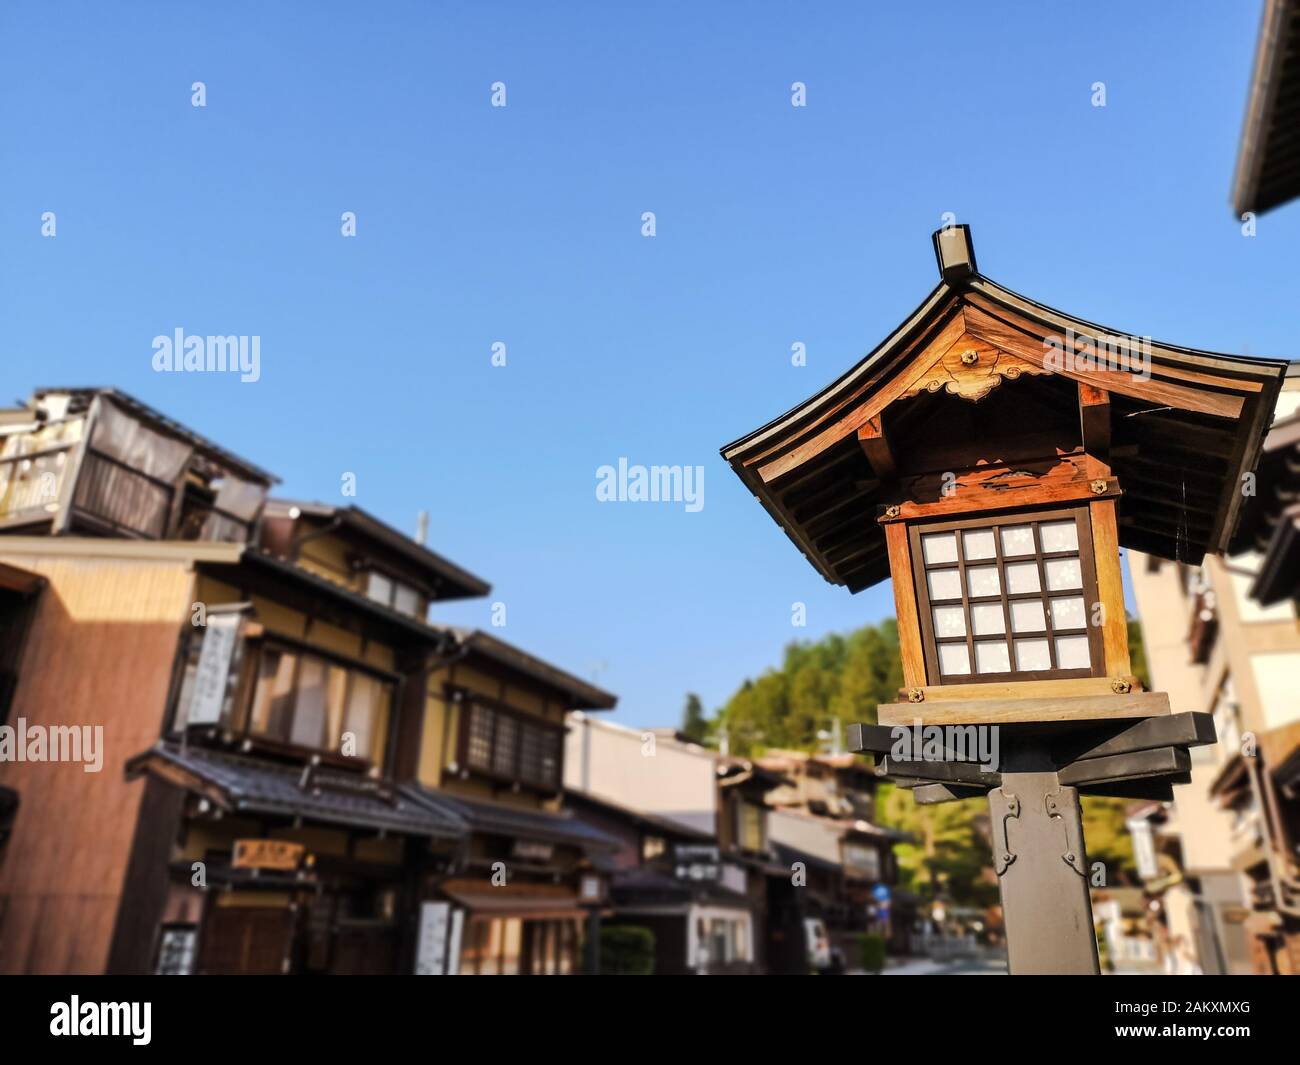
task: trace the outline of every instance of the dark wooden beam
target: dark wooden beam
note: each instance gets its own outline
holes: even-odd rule
[[[1099,784],[1148,777],[1156,777],[1187,772],[1190,768],[1190,757],[1186,748],[1171,746],[1078,761],[1061,769],[1058,774],[1060,783],[1070,785]]]
[[[890,777],[896,774],[929,782],[959,784],[977,787],[993,788],[1001,786],[1002,773],[983,770],[977,763],[967,762],[913,761],[898,761],[887,757],[881,761]]]
[[[1174,797],[1173,784],[1162,779],[1134,780],[1094,785],[1085,785],[1078,788],[1080,794],[1093,796],[1140,800],[1145,799],[1155,801],[1172,801]]]
[[[1217,741],[1213,715],[1201,712],[1185,712],[1176,714],[1151,717],[1135,721],[1128,720],[1100,723],[1083,734],[1065,737],[1052,747],[1053,758],[1061,764],[1165,747],[1207,745]]]
[[[1086,452],[1104,462],[1108,461],[1111,439],[1111,414],[1110,393],[1086,382],[1078,382],[1078,395],[1082,440]]]
[[[935,784],[921,784],[915,787],[912,792],[915,802],[920,805],[935,804],[987,797],[988,789],[979,787],[933,783]]]
[[[853,548],[847,551],[844,546],[832,553],[823,552],[823,556],[829,565],[837,569],[841,567],[846,563],[862,559],[860,566],[865,566],[877,560],[885,560],[887,556],[887,550],[883,535],[876,540],[866,541],[859,545],[847,545]]]
[[[897,463],[891,445],[883,426],[882,415],[877,415],[857,430],[858,442],[869,462],[876,477],[885,482],[895,482],[898,474]]]

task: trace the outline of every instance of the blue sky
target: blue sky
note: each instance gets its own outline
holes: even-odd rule
[[[1300,206],[1265,215],[1254,238],[1243,237],[1227,202],[1261,4],[1183,3],[1054,5],[884,4],[20,3],[0,8],[0,365],[7,401],[43,384],[115,384],[282,476],[287,496],[339,501],[342,474],[357,474],[357,504],[408,531],[427,508],[431,546],[492,581],[508,619],[500,635],[620,694],[618,721],[673,724],[690,689],[712,706],[779,657],[786,641],[846,630],[893,613],[888,585],[853,596],[822,581],[719,459],[718,448],[812,394],[868,352],[936,283],[929,237],[947,211],[972,226],[982,271],[1019,292],[1116,329],[1224,352],[1292,357],[1300,316],[1292,257],[1300,237]],[[175,330],[261,336],[263,374],[257,383],[151,370],[151,338]],[[705,507],[596,502],[596,469],[623,456],[633,463],[703,465]],[[436,610],[437,619],[489,627],[487,601]],[[357,238],[340,236],[341,212],[357,212]],[[793,602],[807,603],[807,628],[791,628]],[[807,107],[791,107],[792,82],[807,83]],[[192,82],[206,83],[207,107],[191,107]],[[642,212],[656,212],[657,236],[641,236]],[[489,106],[495,81],[506,83],[507,107]],[[44,211],[56,212],[57,237],[41,237]],[[507,366],[489,363],[495,341],[507,344]],[[792,343],[806,344],[807,366],[791,366]],[[1106,84],[1106,107],[1090,105],[1095,81]]]

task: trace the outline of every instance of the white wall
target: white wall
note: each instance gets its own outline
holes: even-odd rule
[[[717,793],[715,757],[706,749],[646,731],[639,732],[576,712],[569,717],[565,754],[565,787],[622,806],[669,818],[711,833],[715,831]]]

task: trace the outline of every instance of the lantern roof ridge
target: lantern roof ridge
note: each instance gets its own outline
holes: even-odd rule
[[[932,234],[941,280],[916,308],[870,352],[824,388],[776,418],[721,448],[721,455],[826,579],[859,590],[889,575],[882,537],[875,528],[857,538],[838,519],[855,515],[872,526],[883,488],[898,487],[894,473],[858,453],[861,434],[885,434],[891,420],[917,421],[911,411],[919,397],[938,395],[940,401],[979,403],[1022,376],[1035,384],[1011,386],[1026,403],[1049,396],[1059,407],[1062,395],[1088,389],[1100,393],[1119,448],[1113,464],[1121,479],[1141,491],[1154,511],[1143,515],[1135,502],[1127,508],[1142,524],[1121,532],[1121,543],[1165,557],[1198,562],[1204,553],[1225,550],[1241,503],[1240,479],[1255,465],[1288,364],[1287,360],[1222,354],[1128,334],[1070,315],[1006,288],[979,272],[968,226],[951,226]],[[1157,512],[1167,502],[1198,518],[1192,531],[1193,517],[1171,519]],[[1198,502],[1172,498],[1179,485]],[[928,421],[932,432],[941,432],[942,417]]]

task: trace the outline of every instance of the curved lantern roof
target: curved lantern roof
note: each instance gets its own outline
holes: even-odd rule
[[[825,579],[856,592],[890,576],[884,533],[876,519],[883,505],[901,500],[935,498],[936,479],[950,472],[1002,465],[1011,473],[1033,474],[1045,440],[1054,456],[1099,454],[1119,481],[1119,542],[1126,547],[1193,564],[1227,547],[1243,500],[1242,478],[1256,463],[1286,369],[1287,361],[1220,355],[1130,336],[1052,309],[1002,287],[979,273],[967,226],[952,226],[933,235],[942,281],[878,347],[835,382],[778,418],[723,448],[721,454]],[[1098,411],[1080,412],[1081,388],[1102,399]],[[891,446],[872,448],[860,436],[888,436]]]

